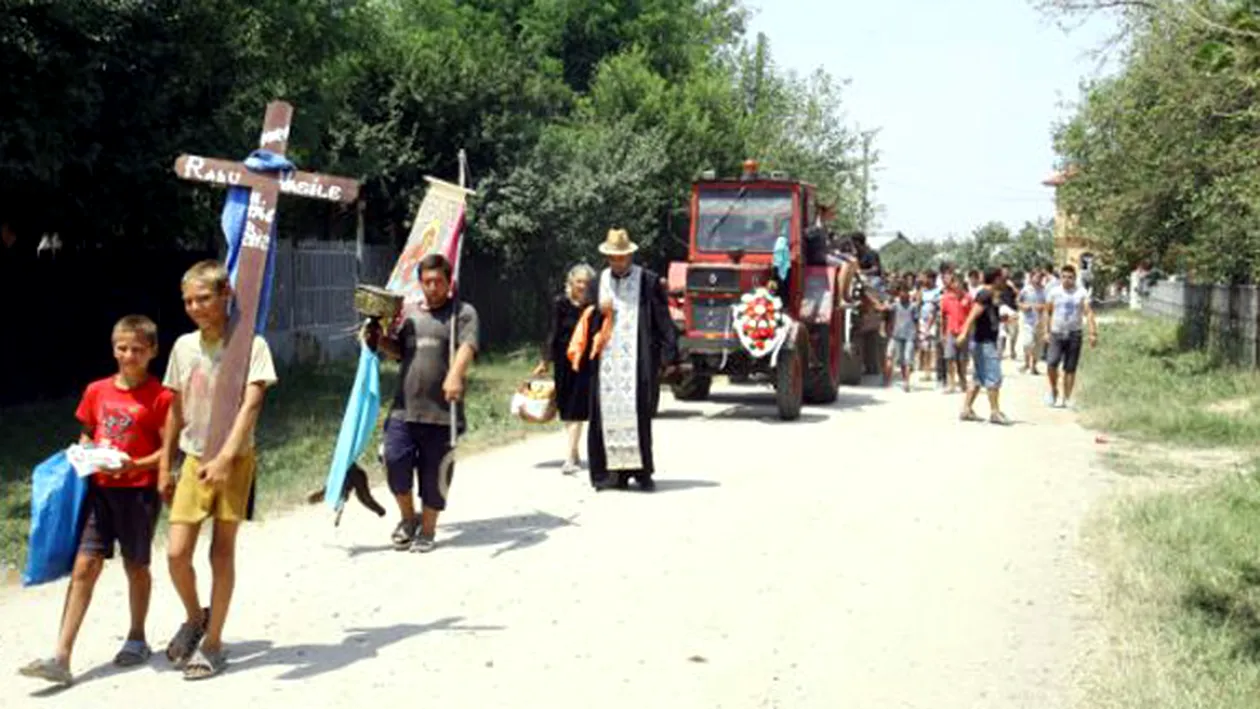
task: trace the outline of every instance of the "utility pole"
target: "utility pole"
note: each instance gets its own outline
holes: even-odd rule
[[[869,230],[870,222],[870,150],[873,134],[865,131],[862,135],[862,179],[861,186],[862,190],[859,216],[861,229],[864,233]]]

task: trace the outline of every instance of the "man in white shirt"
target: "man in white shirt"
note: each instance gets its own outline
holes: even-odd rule
[[[1075,382],[1075,376],[1082,346],[1084,324],[1088,322],[1090,347],[1095,347],[1097,343],[1097,325],[1090,303],[1090,293],[1076,283],[1076,269],[1069,264],[1063,267],[1060,284],[1047,291],[1047,315],[1049,322],[1049,354],[1047,358],[1047,368],[1050,390],[1046,397],[1047,405],[1065,408],[1069,406]],[[1063,368],[1063,396],[1059,399],[1058,370],[1061,363]]]

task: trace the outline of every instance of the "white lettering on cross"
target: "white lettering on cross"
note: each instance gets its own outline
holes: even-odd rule
[[[269,229],[263,230],[258,229],[252,221],[246,223],[242,242],[242,246],[246,248],[254,248],[264,250],[268,249],[270,240]]]
[[[262,134],[260,142],[261,146],[265,146],[272,143],[283,142],[288,140],[290,129],[287,125],[267,131]]]
[[[263,203],[260,194],[256,192],[251,192],[248,210],[248,218],[269,225],[274,219],[275,209],[268,210],[264,209]]]
[[[186,179],[197,179],[201,177],[201,172],[204,167],[204,159],[200,157],[191,156],[185,161],[183,177]]]

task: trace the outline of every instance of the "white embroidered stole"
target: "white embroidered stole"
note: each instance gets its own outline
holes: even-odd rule
[[[642,469],[638,432],[637,397],[638,329],[640,296],[642,275],[640,266],[633,266],[629,274],[621,279],[612,278],[610,270],[606,269],[601,273],[599,288],[599,302],[613,302],[614,319],[612,336],[600,355],[599,398],[603,437],[608,469],[612,471]]]

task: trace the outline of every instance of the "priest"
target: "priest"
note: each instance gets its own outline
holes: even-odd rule
[[[569,358],[575,370],[583,357],[593,359],[590,418],[588,430],[588,457],[591,482],[595,489],[627,489],[632,478],[643,492],[655,490],[652,433],[652,422],[663,366],[672,369],[678,365],[677,334],[669,313],[666,291],[658,275],[632,262],[638,248],[625,230],[612,229],[599,249],[609,263],[592,285],[595,291],[570,343]]]

